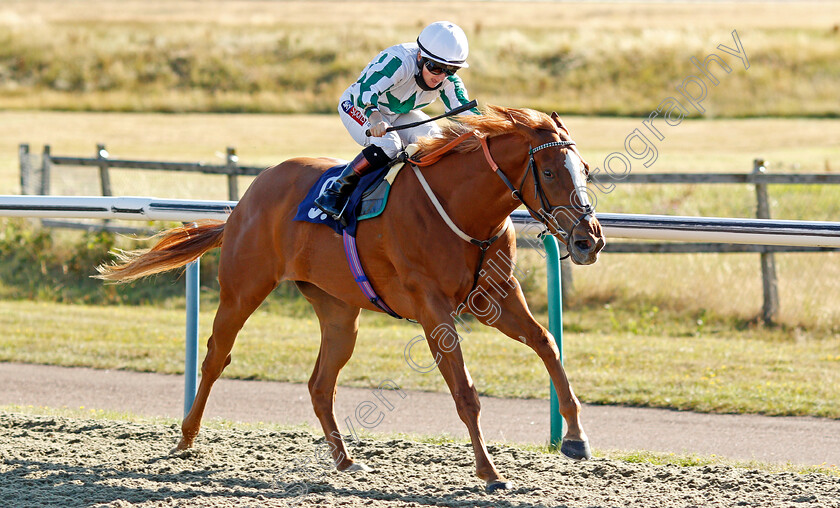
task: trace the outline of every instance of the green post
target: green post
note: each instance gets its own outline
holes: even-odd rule
[[[555,338],[560,355],[561,365],[563,361],[562,318],[562,286],[560,274],[560,267],[559,250],[557,241],[552,235],[546,235],[543,239],[544,246],[546,251],[548,309],[549,313],[549,330]],[[550,381],[550,447],[557,450],[561,445],[564,432],[564,424],[563,419],[559,412],[559,403],[553,381]]]

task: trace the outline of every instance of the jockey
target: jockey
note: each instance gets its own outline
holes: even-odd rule
[[[469,102],[468,95],[460,78],[455,75],[459,68],[467,68],[468,42],[462,29],[451,22],[442,21],[433,23],[422,30],[415,43],[399,44],[386,49],[365,67],[358,80],[349,87],[340,98],[338,112],[343,123],[353,139],[365,148],[344,169],[340,176],[316,200],[314,204],[340,222],[349,196],[364,173],[383,167],[396,157],[402,147],[424,136],[435,136],[441,129],[433,122],[410,128],[386,133],[386,128],[429,119],[428,115],[419,110],[440,97],[447,112]],[[474,107],[470,113],[480,114]]]

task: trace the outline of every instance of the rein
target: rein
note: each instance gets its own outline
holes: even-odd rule
[[[474,131],[469,131],[460,135],[445,145],[419,159],[415,159],[408,157],[407,159],[412,165],[420,167],[426,167],[438,162],[444,155],[469,138],[473,136],[477,136]]]

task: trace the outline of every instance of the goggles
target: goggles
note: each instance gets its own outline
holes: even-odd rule
[[[449,65],[443,64],[426,58],[424,66],[431,74],[435,75],[439,75],[444,73],[448,76],[454,75],[460,68],[456,66]]]

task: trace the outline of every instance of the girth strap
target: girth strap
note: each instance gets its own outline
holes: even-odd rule
[[[356,282],[365,296],[372,303],[382,311],[398,319],[404,319],[400,315],[393,311],[375,291],[365,273],[358,255],[355,238],[343,231],[343,242],[345,251],[352,274]]]

